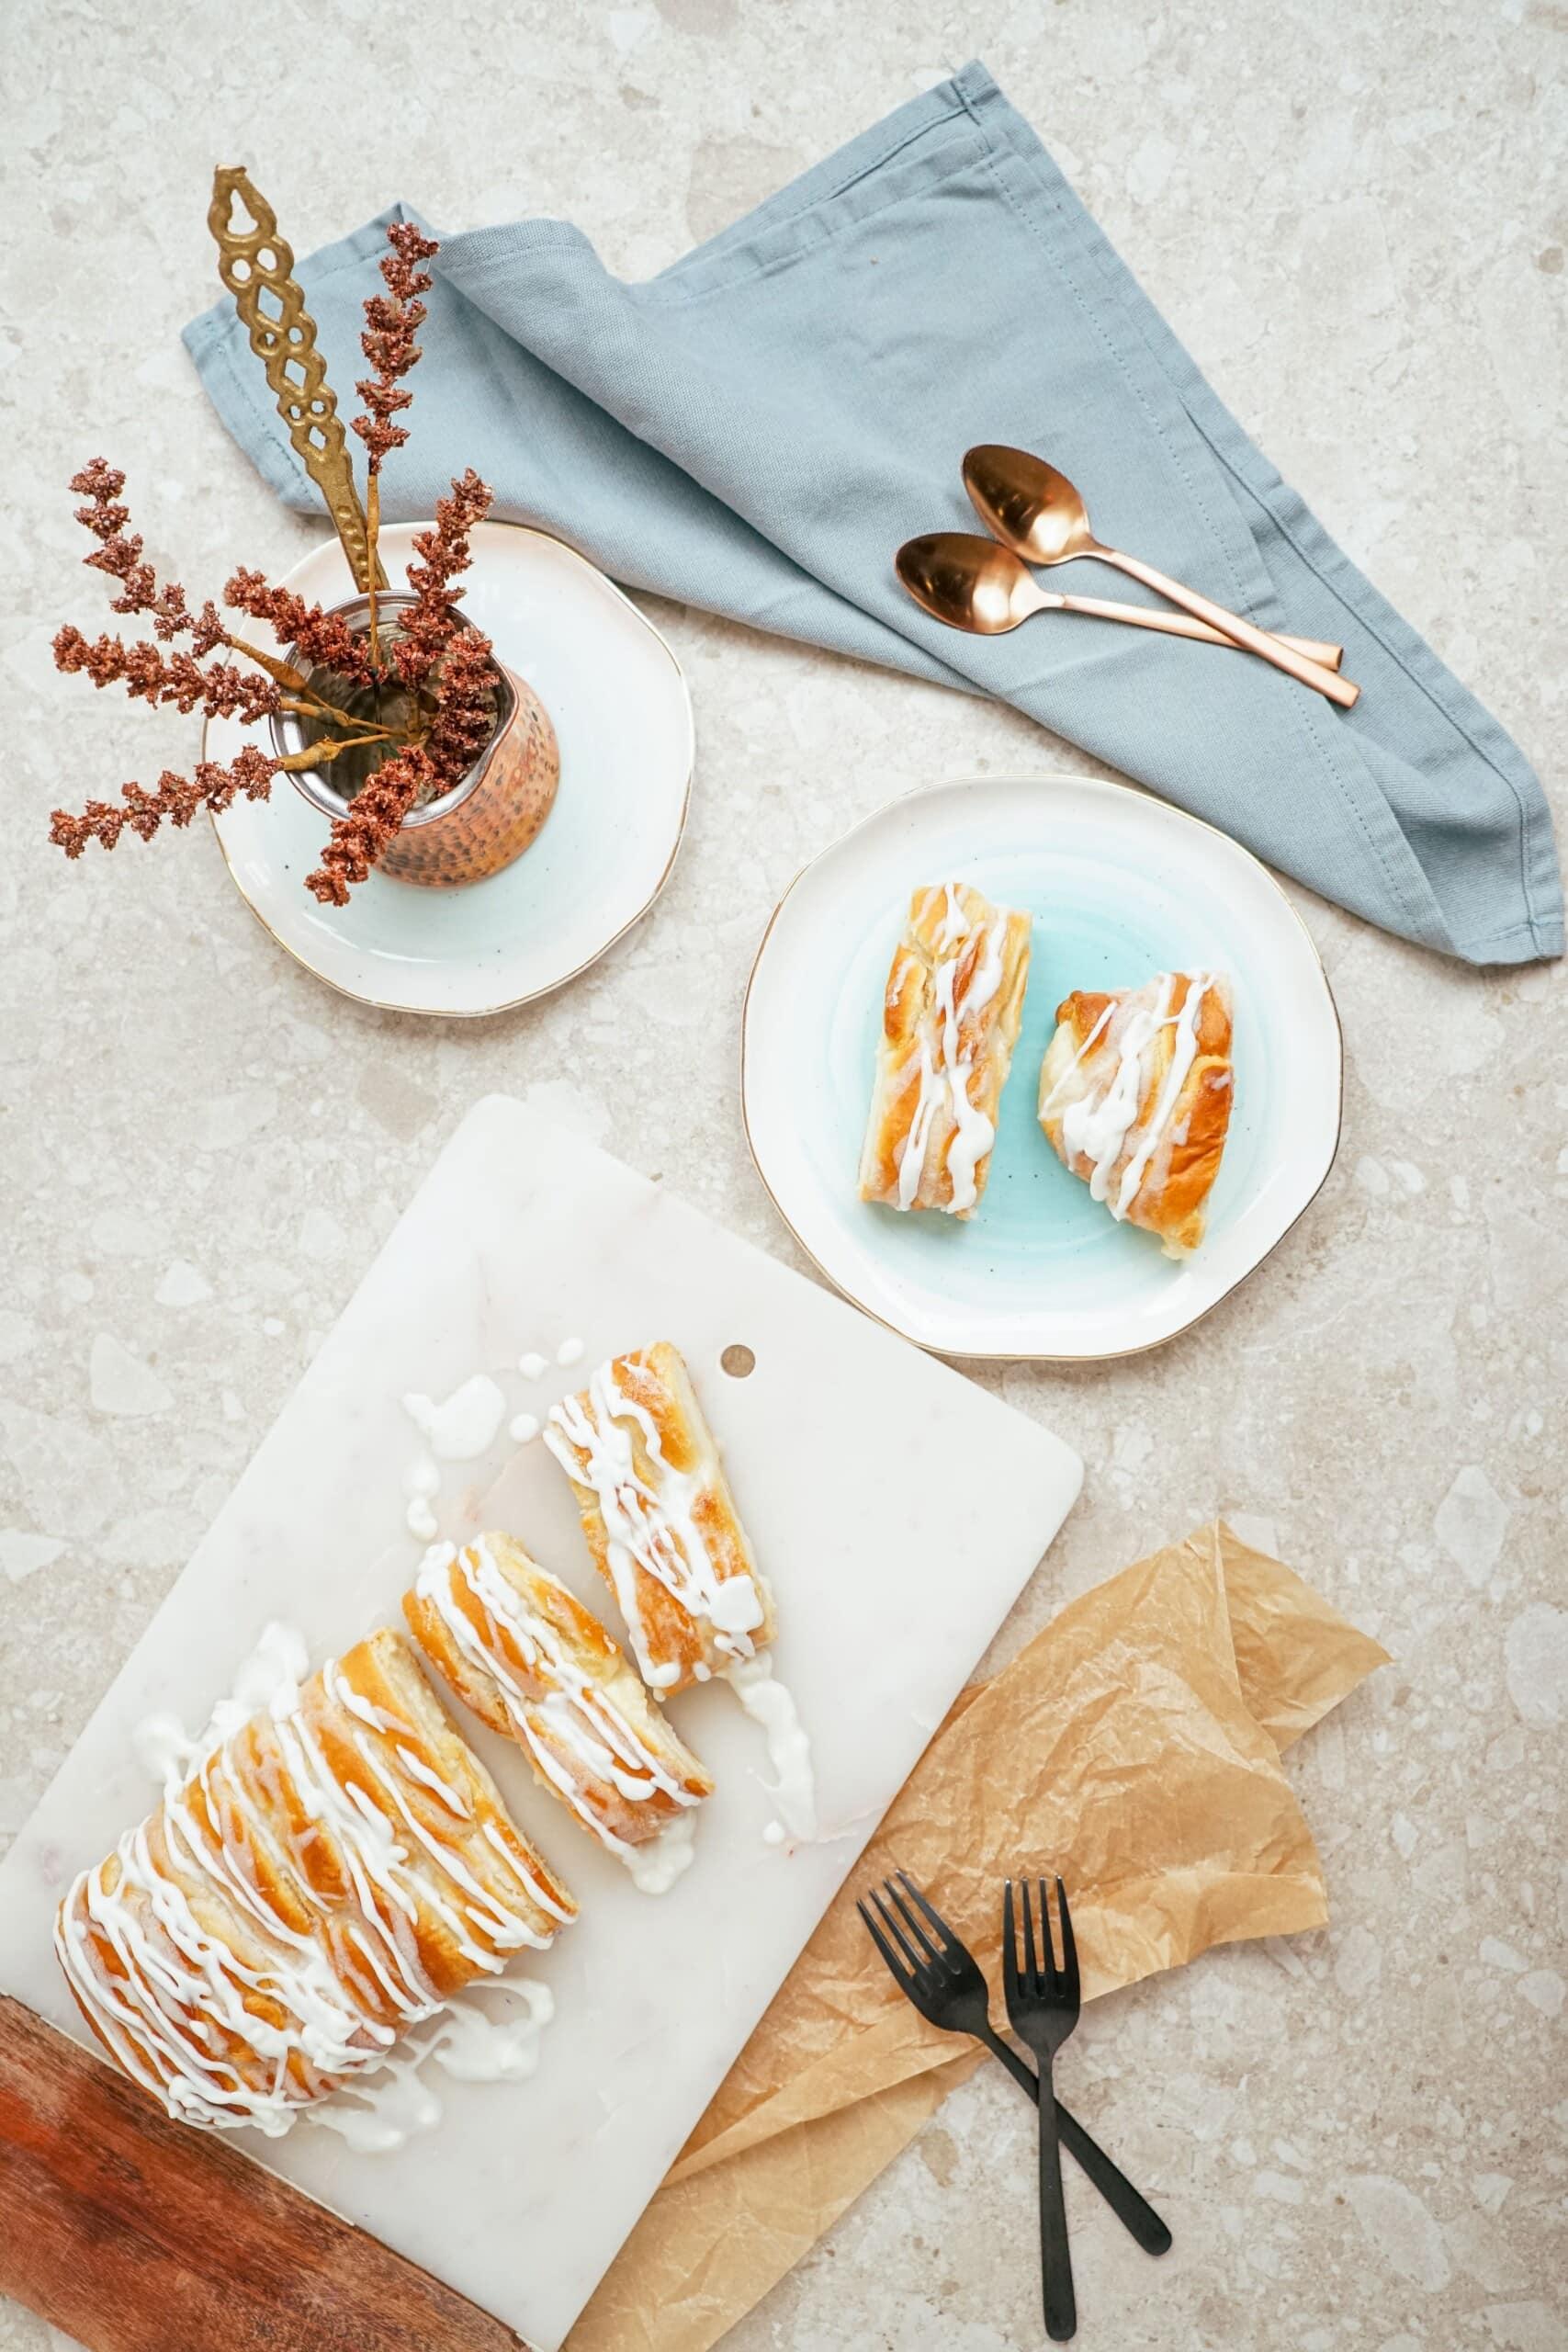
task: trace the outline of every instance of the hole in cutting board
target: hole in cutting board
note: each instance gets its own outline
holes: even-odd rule
[[[732,1377],[744,1378],[754,1370],[756,1360],[753,1351],[744,1344],[733,1343],[723,1351],[719,1359],[722,1369]]]

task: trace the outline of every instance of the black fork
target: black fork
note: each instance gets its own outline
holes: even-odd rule
[[[1062,1964],[1055,1959],[1046,1882],[1039,1881],[1040,1946],[1037,1951],[1030,1884],[1025,1880],[1021,1887],[1023,1940],[1021,1956],[1015,1929],[1013,1882],[1007,1881],[1004,1896],[1003,1937],[1006,1998],[1010,2025],[1036,2056],[1041,2087],[1039,2152],[1040,2203],[1044,2313],[1047,2335],[1054,2341],[1068,2341],[1077,2332],[1076,2304],[1063,2196],[1055,2100],[1048,2097],[1054,2055],[1077,2026],[1080,2001],[1079,1973],[1066,1897],[1059,1875],[1055,1881],[1062,1939]]]
[[[970,1951],[908,1873],[900,1871],[878,1891],[856,1904],[863,1921],[897,1984],[921,2016],[936,2028],[974,2037],[996,2056],[1031,2099],[1039,2102],[1040,2089],[1037,2074],[990,2026],[988,1992],[982,1971]],[[1055,2113],[1059,2139],[1137,2243],[1151,2255],[1163,2255],[1171,2245],[1171,2233],[1164,2222],[1070,2112],[1056,2101]]]

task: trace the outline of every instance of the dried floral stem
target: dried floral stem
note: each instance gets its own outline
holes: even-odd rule
[[[262,668],[282,686],[295,693],[310,693],[310,683],[306,675],[283,660],[252,645],[248,641],[225,632],[221,641],[231,650]]]
[[[370,563],[367,593],[368,608],[367,624],[370,660],[373,667],[379,666],[376,573],[378,568],[379,496],[379,468],[373,466],[368,469],[365,502]]]
[[[412,807],[433,789],[435,778],[423,751],[410,745],[385,760],[357,793],[345,814],[333,822],[332,833],[319,868],[307,876],[307,888],[324,904],[345,905],[352,887],[364,879],[400,830]]]
[[[218,814],[240,794],[254,799],[265,798],[281,763],[244,745],[229,765],[200,761],[191,780],[166,770],[151,791],[131,781],[122,786],[119,805],[90,799],[81,818],[59,809],[52,813],[50,837],[72,860],[80,857],[90,839],[107,849],[113,848],[127,826],[142,840],[150,840],[166,820],[176,828],[187,827],[201,808]]]
[[[367,588],[369,657],[374,667],[380,658],[375,582],[380,514],[378,473],[386,454],[407,442],[408,429],[393,421],[412,398],[400,381],[421,356],[414,336],[428,313],[421,297],[434,281],[418,264],[434,254],[438,244],[412,223],[399,222],[388,227],[389,252],[379,265],[387,294],[367,300],[362,347],[374,373],[355,386],[367,407],[351,427],[367,447],[366,517],[371,571]]]
[[[367,449],[367,629],[243,568],[225,583],[224,605],[268,626],[295,659],[266,651],[232,632],[211,600],[193,612],[178,582],[161,582],[121,500],[125,476],[96,458],[73,479],[78,517],[96,544],[85,561],[111,580],[115,612],[146,616],[152,635],[135,642],[63,627],[53,643],[56,666],[151,704],[253,726],[287,716],[319,726],[319,739],[282,754],[245,743],[228,764],[202,760],[188,779],[165,769],[153,787],[124,784],[118,802],[89,800],[80,815],[54,810],[50,836],[73,860],[92,840],[112,849],[126,826],[147,840],[165,823],[183,829],[201,808],[219,815],[240,795],[265,799],[277,775],[328,768],[351,751],[382,754],[338,819],[308,888],[325,903],[342,905],[381,857],[414,808],[450,790],[471,767],[495,729],[499,678],[491,645],[459,612],[473,526],[488,513],[491,492],[470,469],[437,503],[434,525],[416,535],[408,578],[413,599],[393,631],[383,627],[377,590],[380,466],[409,436],[400,418],[412,398],[403,379],[421,356],[416,339],[433,277],[421,266],[438,248],[412,222],[391,225],[380,270],[386,290],[367,301],[363,347],[372,373],[357,385],[366,411],[352,425]],[[383,723],[381,695],[395,689],[394,723]],[[374,718],[344,706],[367,696]]]
[[[320,740],[279,759],[279,768],[289,772],[307,773],[314,768],[330,764],[344,752],[355,748],[373,745],[389,740],[383,730],[377,733]]]

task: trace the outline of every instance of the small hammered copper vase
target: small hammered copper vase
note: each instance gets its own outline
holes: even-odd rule
[[[497,729],[477,762],[449,792],[408,812],[397,837],[377,860],[376,872],[419,887],[450,888],[481,880],[509,865],[529,847],[543,826],[555,799],[559,779],[559,750],[549,717],[530,686],[497,661],[499,709]],[[353,802],[333,786],[331,769],[290,771],[290,781],[329,820],[347,814]],[[275,747],[282,755],[307,748],[311,739],[295,714],[275,715],[270,723]],[[380,593],[376,601],[378,629],[396,631],[401,614],[416,601],[408,594]],[[367,624],[370,605],[361,596],[333,607],[357,632]],[[292,650],[288,658],[307,668]]]

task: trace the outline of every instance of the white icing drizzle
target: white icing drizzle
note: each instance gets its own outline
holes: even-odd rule
[[[540,1378],[548,1367],[547,1357],[536,1352],[525,1352],[519,1358],[518,1370],[526,1379],[535,1380]]]
[[[898,1206],[905,1211],[912,1209],[919,1192],[929,1145],[930,1133],[942,1100],[942,1089],[937,1080],[928,1044],[922,1037],[919,1047],[920,1068],[919,1089],[916,1106],[898,1159]]]
[[[529,1442],[539,1434],[540,1423],[536,1417],[528,1413],[521,1413],[513,1419],[509,1426],[509,1433],[513,1442],[519,1444]]]
[[[1042,1117],[1050,1111],[1079,1066],[1087,1057],[1110,1022],[1116,1009],[1115,1000],[1110,1000],[1098,1018],[1065,1071],[1058,1077],[1050,1092],[1040,1106]]]
[[[1153,1114],[1123,1171],[1115,1209],[1118,1217],[1124,1218],[1137,1194],[1151,1159],[1171,1118],[1196,1055],[1198,1022],[1201,1002],[1211,985],[1211,976],[1200,974],[1190,979],[1181,1011],[1176,1019],[1171,1057]]]
[[[585,1351],[583,1340],[574,1336],[563,1340],[557,1351],[556,1362],[558,1366],[570,1367],[581,1360]]]
[[[725,1670],[747,1713],[763,1727],[776,1782],[770,1791],[785,1829],[797,1840],[814,1840],[818,1834],[817,1801],[809,1740],[801,1723],[792,1694],[774,1674],[772,1657],[764,1654],[734,1664]],[[782,1842],[763,1831],[769,1843]]]
[[[995,1141],[994,1122],[972,1102],[973,1049],[963,1051],[962,1023],[978,1017],[995,997],[1001,980],[1008,917],[1004,911],[980,929],[980,956],[961,1000],[956,995],[959,968],[977,933],[965,913],[956,883],[945,884],[945,907],[936,936],[938,958],[933,981],[939,1021],[940,1059],[933,1060],[927,1041],[921,1039],[919,1097],[898,1159],[898,1206],[907,1211],[913,1206],[919,1193],[933,1124],[940,1115],[953,1125],[943,1158],[952,1197],[941,1205],[954,1215],[973,1208],[978,1197],[976,1170]],[[930,906],[929,893],[919,913]]]
[[[613,1832],[584,1792],[583,1777],[609,1783],[630,1804],[645,1803],[656,1792],[684,1809],[699,1804],[603,1690],[577,1665],[555,1631],[502,1573],[482,1539],[459,1552],[451,1544],[434,1546],[421,1565],[414,1591],[434,1609],[464,1661],[499,1688],[513,1729],[543,1774],[588,1829],[626,1864],[643,1891],[663,1893],[692,1859],[677,1839],[659,1863],[648,1856],[648,1846],[664,1844],[662,1837],[635,1844]],[[500,1643],[502,1628],[537,1679],[555,1686],[541,1699],[521,1685]],[[460,1583],[483,1614],[483,1634],[457,1599]],[[579,1760],[577,1772],[563,1762],[553,1741]],[[682,1827],[689,1850],[692,1824],[673,1823],[666,1837]]]
[[[644,1679],[655,1688],[667,1688],[681,1678],[679,1664],[652,1660],[639,1605],[638,1574],[653,1577],[689,1615],[712,1626],[715,1646],[731,1658],[750,1658],[756,1648],[750,1635],[765,1621],[762,1601],[751,1576],[720,1578],[694,1516],[694,1508],[708,1488],[702,1475],[679,1472],[665,1459],[654,1418],[620,1388],[611,1362],[596,1370],[584,1395],[565,1398],[550,1408],[544,1441],[571,1478],[592,1488],[604,1521],[607,1560],[616,1598],[629,1632]],[[637,1474],[632,1434],[626,1422],[635,1422],[653,1466],[653,1484]]]
[[[505,1414],[505,1399],[498,1385],[486,1374],[478,1372],[441,1404],[416,1391],[404,1395],[402,1407],[428,1442],[434,1454],[444,1461],[469,1461],[480,1457],[494,1441]]]
[[[104,1863],[78,1876],[55,1921],[55,1950],[72,1989],[125,2072],[159,2098],[175,2119],[220,2130],[248,2123],[273,2138],[289,2130],[312,2091],[289,2074],[295,2061],[311,2076],[355,2078],[384,2066],[389,2050],[407,2028],[444,2015],[447,2007],[422,1966],[412,1928],[423,1913],[434,1914],[475,1972],[496,1976],[513,1951],[550,1941],[476,1880],[457,1853],[434,1838],[364,1735],[352,1741],[367,1779],[381,1791],[381,1804],[333,1770],[300,1703],[309,1655],[298,1632],[272,1623],[199,1736],[190,1738],[169,1715],[150,1716],[131,1736],[136,1755],[164,1778],[162,1809],[121,1837],[112,1892]],[[244,1769],[228,1769],[225,1743],[257,1713],[267,1713],[283,1768],[310,1826],[305,1842],[325,1841],[348,1879],[353,1905],[316,1892],[276,1812]],[[255,1930],[261,1956],[253,1961],[206,1927],[184,1882],[212,1884]],[[310,1926],[292,1927],[259,1892],[246,1860],[269,1853],[281,1864]],[[400,1725],[355,1690],[336,1660],[322,1668],[324,1694],[369,1728],[395,1734]],[[485,1836],[536,1907],[559,1922],[570,1916],[489,1824]],[[470,1818],[466,1799],[400,1742],[401,1766],[458,1821]],[[266,2083],[248,2082],[224,2052],[231,2037],[263,2060]],[[355,2144],[398,2144],[382,2126],[344,2127]],[[438,1866],[434,1877],[412,1858],[423,1847]],[[94,1942],[107,1946],[116,1969],[104,1967]]]
[[[554,2015],[554,1998],[548,1988],[536,1980],[519,1977],[502,1985],[478,1984],[471,1991],[514,1993],[525,2004],[521,2016],[490,2018],[467,1995],[454,1997],[444,2008],[432,2033],[418,2045],[390,2055],[376,2072],[337,2094],[301,2111],[305,2121],[340,2136],[357,2154],[388,2154],[402,2146],[413,2133],[433,2128],[442,2118],[441,2101],[423,2078],[423,2069],[434,2063],[455,2079],[468,2081],[523,2080],[537,2070],[540,2035]]]
[[[1108,1004],[1041,1107],[1046,1116],[1104,1031],[1117,1056],[1116,1068],[1103,1089],[1090,1086],[1061,1112],[1062,1142],[1069,1159],[1086,1159],[1090,1164],[1089,1191],[1119,1220],[1125,1220],[1172,1117],[1196,1053],[1198,1022],[1202,1001],[1213,982],[1213,975],[1198,974],[1190,978],[1184,1002],[1177,1014],[1169,1010],[1177,975],[1165,974],[1158,977],[1154,1004]],[[1167,1025],[1175,1028],[1171,1057],[1154,1111],[1127,1158],[1113,1199],[1111,1195],[1111,1179],[1135,1129],[1144,1089],[1145,1058],[1156,1037]]]

